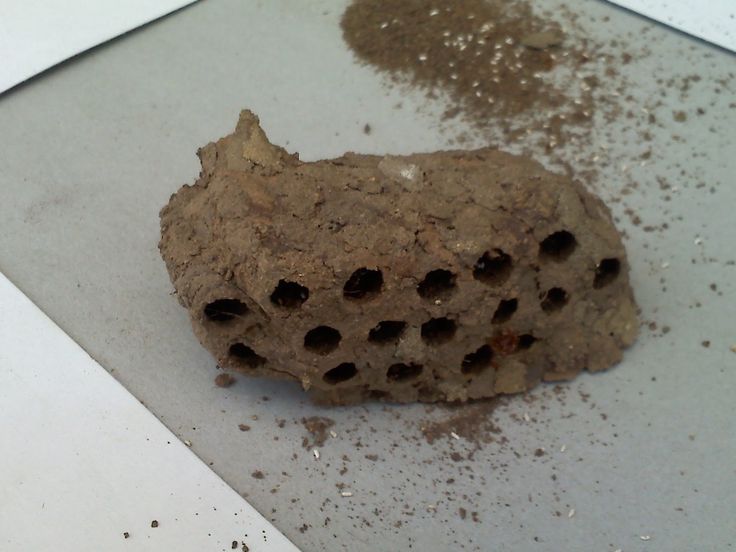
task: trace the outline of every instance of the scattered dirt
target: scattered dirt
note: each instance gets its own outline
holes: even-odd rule
[[[238,426],[239,430],[244,432],[249,431],[250,431],[251,427],[249,425],[240,423]]]
[[[252,471],[251,475],[254,479],[258,479],[260,480],[264,479],[265,475],[264,474],[261,470],[257,470],[253,472]]]
[[[150,525],[152,528],[156,528],[159,527],[159,522],[156,520],[152,520]]]
[[[594,107],[593,90],[600,84],[596,76],[580,71],[593,59],[586,40],[579,37],[569,41],[556,22],[535,14],[527,1],[474,0],[436,5],[425,0],[354,0],[344,13],[341,21],[344,39],[360,59],[386,73],[395,84],[421,87],[432,99],[443,93],[449,97],[446,120],[459,116],[478,130],[485,131],[492,120],[494,127],[500,127],[508,140],[518,134],[540,133],[543,143],[552,148],[566,142],[574,128],[590,126]],[[555,69],[562,69],[565,77],[557,79],[553,75]],[[547,115],[540,120],[539,113]]]
[[[476,444],[487,443],[498,440],[504,439],[501,435],[501,430],[492,420],[493,411],[501,404],[504,399],[491,399],[464,405],[440,407],[437,408],[448,412],[448,417],[439,421],[426,421],[420,429],[427,443],[432,444],[439,439],[454,439],[453,434]]]
[[[303,447],[308,449],[311,448],[324,445],[325,441],[329,438],[329,429],[334,426],[334,420],[324,417],[313,416],[308,418],[302,418],[301,421],[304,427],[312,437],[312,441],[305,437],[302,443]]]

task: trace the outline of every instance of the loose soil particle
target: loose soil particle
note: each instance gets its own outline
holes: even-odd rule
[[[216,386],[223,388],[227,388],[231,386],[237,380],[233,376],[227,373],[221,373],[216,376],[215,381]]]

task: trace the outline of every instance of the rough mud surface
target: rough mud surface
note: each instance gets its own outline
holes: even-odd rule
[[[268,141],[254,114],[244,111],[234,133],[199,150],[203,170],[198,181],[176,193],[162,211],[160,248],[181,304],[189,310],[196,336],[224,368],[252,375],[296,379],[320,402],[339,404],[378,399],[392,401],[460,401],[528,390],[539,382],[570,379],[582,370],[597,371],[615,364],[637,335],[638,325],[623,245],[606,206],[577,182],[549,172],[533,161],[490,149],[381,157],[349,153],[338,159],[304,163]]]

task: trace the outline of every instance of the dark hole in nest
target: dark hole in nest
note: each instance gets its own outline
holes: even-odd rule
[[[516,311],[518,307],[518,301],[515,297],[511,299],[501,300],[492,318],[492,323],[497,324],[508,321]]]
[[[555,261],[560,262],[566,260],[573,252],[578,244],[573,234],[565,230],[561,230],[551,234],[540,243],[540,256]]]
[[[272,293],[270,297],[271,302],[279,306],[287,308],[299,308],[309,297],[309,289],[301,284],[281,279]]]
[[[615,281],[620,272],[620,266],[621,264],[619,260],[615,258],[608,258],[603,260],[597,265],[594,280],[594,288],[598,289],[608,285]]]
[[[454,337],[457,327],[454,321],[445,317],[438,318],[433,318],[421,325],[421,335],[424,341],[430,344],[435,345],[445,343]]]
[[[403,333],[407,325],[405,321],[380,321],[374,328],[369,331],[368,340],[377,343],[385,343],[397,340]]]
[[[252,368],[255,368],[267,362],[265,358],[259,355],[250,347],[242,343],[233,343],[229,349],[229,355],[244,364]]]
[[[484,345],[475,351],[475,352],[467,354],[462,361],[461,370],[463,374],[476,374],[481,372],[491,365],[493,355],[493,351],[489,345]]]
[[[419,376],[423,369],[422,365],[411,363],[408,364],[404,363],[397,363],[390,366],[387,371],[387,380],[394,382],[400,382],[413,379]]]
[[[517,348],[520,350],[525,350],[530,348],[537,340],[533,335],[529,334],[523,334],[519,336],[518,341]]]
[[[450,271],[443,269],[436,269],[427,273],[422,281],[418,284],[417,289],[418,294],[423,298],[432,299],[449,294],[456,286],[455,282],[456,276]]]
[[[348,380],[354,377],[357,373],[357,369],[354,363],[346,362],[340,364],[336,367],[324,373],[323,379],[326,383],[334,385]]]
[[[338,346],[341,339],[341,335],[339,331],[331,327],[322,325],[312,329],[307,332],[304,338],[304,347],[309,350],[318,354],[326,355],[335,350]]]
[[[557,311],[566,305],[569,299],[568,293],[563,289],[559,287],[553,287],[547,291],[541,303],[541,308],[547,313]]]
[[[499,249],[494,249],[484,253],[476,262],[473,269],[473,274],[474,278],[489,285],[499,285],[506,281],[511,273],[512,265],[512,260],[510,256]]]
[[[360,268],[353,272],[345,284],[343,290],[344,297],[350,299],[359,299],[374,296],[380,292],[383,284],[383,276],[380,270],[374,269]]]
[[[206,318],[212,321],[219,322],[225,322],[237,317],[245,315],[248,311],[248,307],[242,302],[236,299],[227,298],[229,299],[218,299],[207,304],[204,309],[204,313]]]

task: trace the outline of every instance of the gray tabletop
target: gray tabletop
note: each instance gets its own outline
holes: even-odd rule
[[[194,339],[185,311],[177,304],[157,249],[159,209],[182,183],[193,181],[199,170],[195,149],[231,130],[242,107],[256,111],[271,139],[308,160],[338,155],[345,151],[401,153],[449,148],[454,135],[436,124],[444,106],[416,91],[388,91],[372,69],[358,65],[342,42],[339,23],[345,0],[251,2],[206,0],[73,60],[0,97],[0,269],[224,478],[303,550],[672,550],[729,550],[736,547],[736,400],[736,288],[736,218],[735,56],[605,4],[590,0],[575,4],[580,26],[646,54],[619,68],[629,85],[622,100],[632,115],[595,123],[588,152],[616,161],[602,165],[592,187],[610,201],[627,241],[634,287],[644,323],[641,336],[616,369],[506,401],[490,415],[497,429],[492,442],[476,444],[470,435],[443,435],[429,444],[421,428],[463,416],[463,410],[418,405],[321,409],[310,404],[296,386],[241,378],[228,390],[214,387],[215,364]],[[301,441],[307,434],[300,419],[317,415],[332,418],[334,435],[319,447],[320,459]],[[640,133],[649,113],[657,114],[650,142],[642,142]],[[680,109],[688,114],[685,123],[672,117]],[[699,75],[683,91],[682,78]]]

